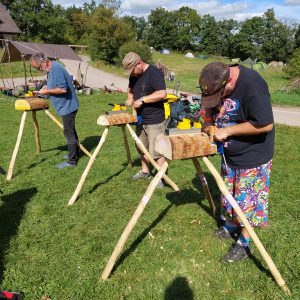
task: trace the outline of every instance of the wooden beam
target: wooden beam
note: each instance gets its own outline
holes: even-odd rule
[[[106,280],[109,276],[112,270],[116,260],[122,251],[129,236],[132,231],[138,220],[142,214],[146,206],[149,202],[154,191],[158,183],[161,179],[165,173],[168,167],[168,163],[165,162],[151,182],[147,189],[138,206],[132,217],[127,225],[124,230],[111,256],[101,276],[101,280]]]
[[[20,99],[15,101],[15,109],[21,111],[26,111],[49,109],[49,104],[44,100],[39,98],[34,98],[36,99]]]
[[[16,159],[20,145],[24,129],[25,125],[26,117],[27,117],[27,113],[28,112],[24,111],[22,116],[20,125],[17,139],[16,143],[11,160],[8,171],[7,176],[7,181],[11,181],[13,173],[13,171]]]
[[[97,123],[99,125],[105,126],[112,125],[120,125],[125,124],[138,122],[137,117],[132,115],[127,112],[123,113],[121,113],[110,115],[102,115],[98,118]]]
[[[196,134],[186,134],[174,135],[168,136],[164,134],[161,134],[157,137],[155,145],[155,150],[159,153],[163,155],[169,160],[184,159],[211,155],[217,153],[217,147],[215,144],[211,143],[209,137],[204,133],[200,133]]]

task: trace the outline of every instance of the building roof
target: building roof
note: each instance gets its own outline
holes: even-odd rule
[[[2,4],[0,4],[0,33],[22,33],[22,32],[16,24],[11,17],[8,12]]]
[[[12,62],[30,59],[33,54],[40,52],[44,53],[48,58],[55,59],[67,59],[71,60],[82,61],[82,60],[74,51],[70,46],[66,45],[48,44],[44,44],[24,42],[12,41],[8,41],[7,46],[1,60],[2,63],[6,63],[10,61]]]

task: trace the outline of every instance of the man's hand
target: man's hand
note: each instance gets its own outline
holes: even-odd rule
[[[229,127],[219,128],[215,131],[214,135],[214,139],[217,141],[223,142],[227,140],[227,139],[230,135],[230,131]]]
[[[139,99],[133,102],[133,107],[136,109],[142,106],[143,104],[143,102]]]
[[[133,99],[128,98],[125,102],[126,105],[128,106],[132,106],[133,104]]]

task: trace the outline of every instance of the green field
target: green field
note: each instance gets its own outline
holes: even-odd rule
[[[13,180],[9,185],[4,176],[0,176],[0,185],[3,192],[0,199],[0,289],[24,291],[26,300],[40,300],[45,295],[53,300],[170,299],[240,299],[300,299],[300,264],[299,249],[300,203],[299,170],[300,128],[276,125],[276,145],[270,195],[269,228],[256,231],[292,292],[292,297],[287,297],[274,281],[255,246],[254,258],[235,264],[222,264],[219,260],[228,250],[232,241],[218,241],[212,236],[217,224],[211,213],[191,160],[170,162],[169,175],[183,191],[181,197],[177,197],[169,187],[156,191],[130,236],[111,276],[106,282],[100,282],[99,278],[122,232],[135,210],[147,188],[149,180],[133,182],[129,179],[139,170],[139,161],[130,137],[130,146],[134,162],[133,170],[127,168],[121,130],[117,127],[111,128],[107,139],[83,187],[80,197],[73,207],[67,207],[67,203],[74,191],[89,158],[81,157],[77,168],[69,170],[57,170],[54,165],[63,160],[62,156],[66,153],[65,141],[62,132],[42,111],[37,113],[39,119],[42,151],[40,155],[35,154],[34,128],[29,114],[15,168]],[[126,95],[113,95],[95,94],[91,96],[80,96],[81,105],[77,118],[77,127],[81,142],[90,151],[94,150],[104,129],[96,124],[97,117],[111,107],[106,104],[114,101],[119,102],[125,100]],[[10,98],[1,96],[0,103],[1,114],[0,139],[0,165],[7,170],[15,144],[22,113],[14,110],[14,104]],[[204,168],[214,200],[219,199],[219,193],[213,178]],[[210,158],[219,169],[219,156]]]
[[[222,61],[226,63],[230,63],[228,59],[210,56],[206,60],[195,58],[193,59],[184,57],[184,54],[172,53],[169,55],[164,55],[154,51],[152,58],[152,62],[155,64],[160,58],[168,68],[176,73],[176,78],[179,82],[179,90],[199,94],[199,89],[197,88],[199,75],[201,70],[205,64],[215,61]],[[281,68],[268,66],[266,70],[259,71],[268,84],[271,95],[272,103],[277,105],[292,106],[300,106],[300,92],[290,92],[290,93],[279,91],[290,82],[289,81]],[[110,65],[98,61],[96,62],[92,62],[93,65],[108,72],[114,73],[118,75],[125,76],[121,68],[116,66]],[[176,90],[174,81],[166,82],[168,88]]]

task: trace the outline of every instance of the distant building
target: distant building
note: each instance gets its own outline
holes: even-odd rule
[[[2,4],[0,4],[0,39],[11,40],[14,34],[21,34],[22,32],[11,17],[8,12]]]

